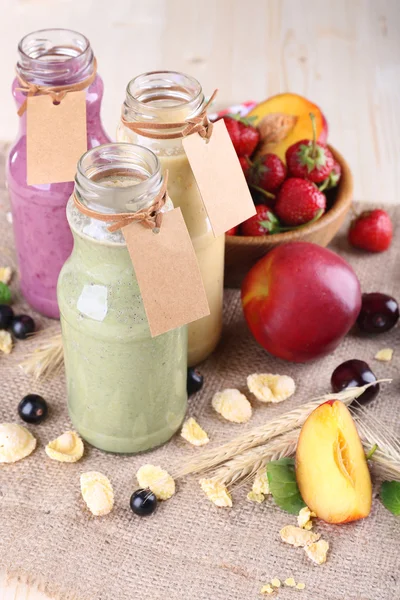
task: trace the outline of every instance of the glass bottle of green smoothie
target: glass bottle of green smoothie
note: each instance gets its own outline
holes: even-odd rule
[[[74,238],[73,252],[61,271],[57,288],[63,339],[69,411],[73,425],[85,440],[102,450],[120,453],[136,453],[158,446],[170,439],[180,426],[184,418],[187,402],[186,386],[187,368],[187,326],[181,327],[152,338],[131,260],[121,231],[110,233],[106,223],[83,214],[70,198],[67,207],[67,216]],[[75,183],[75,194],[82,204],[92,210],[107,214],[134,212],[145,209],[152,205],[163,183],[159,160],[152,151],[137,145],[119,143],[103,145],[88,151],[79,161]],[[168,200],[162,210],[172,210],[172,203]]]

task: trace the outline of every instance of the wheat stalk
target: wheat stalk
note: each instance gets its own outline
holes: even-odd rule
[[[54,374],[59,372],[63,363],[64,357],[61,332],[51,336],[45,341],[42,340],[41,345],[35,348],[20,364],[25,373],[32,376],[36,379],[43,377],[49,377]]]
[[[207,450],[198,457],[191,460],[176,473],[175,478],[179,478],[194,473],[207,472],[248,450],[265,444],[272,439],[302,426],[309,415],[317,406],[328,400],[340,400],[348,405],[372,385],[376,385],[377,381],[360,387],[349,388],[341,392],[324,395],[298,407],[263,425],[249,431],[218,447]],[[390,382],[392,379],[383,379],[378,382]]]
[[[296,429],[273,439],[265,445],[247,451],[230,459],[224,465],[213,472],[212,479],[228,487],[231,487],[240,481],[243,484],[263,470],[266,466],[268,462],[289,456],[292,456],[295,452],[298,440],[300,429]]]

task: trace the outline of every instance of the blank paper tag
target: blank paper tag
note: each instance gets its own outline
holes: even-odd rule
[[[75,176],[77,163],[81,156],[87,149],[86,110],[86,91],[69,92],[59,104],[53,104],[53,100],[49,94],[27,97],[27,185],[34,185],[73,181]]]
[[[215,236],[219,236],[245,220],[256,214],[254,203],[237,156],[223,120],[220,120],[213,124],[212,134],[208,142],[196,134],[183,138],[183,145],[193,172]]]
[[[194,249],[180,209],[180,208],[164,213],[160,230],[157,234],[138,223],[131,223],[122,229],[138,282],[150,328],[153,337],[206,316],[210,313],[201,275]]]

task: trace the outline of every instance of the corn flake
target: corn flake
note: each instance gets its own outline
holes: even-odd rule
[[[375,354],[375,359],[384,362],[389,362],[391,361],[393,356],[394,350],[390,348],[384,348],[377,352],[376,356]]]
[[[10,283],[13,273],[12,269],[9,267],[0,267],[0,282],[1,282],[8,285]]]
[[[82,458],[84,451],[84,446],[82,441],[78,434],[72,431],[68,431],[51,441],[46,445],[45,450],[49,458],[61,462],[73,463],[78,461]]]
[[[30,432],[24,427],[15,423],[2,423],[0,426],[0,463],[14,463],[26,457],[32,453],[36,447],[36,440]]]
[[[182,425],[181,435],[186,441],[195,446],[202,446],[206,444],[210,441],[207,434],[197,422],[194,418],[190,418]]]
[[[306,586],[305,583],[300,582],[296,584],[296,589],[300,590],[304,590]]]
[[[296,582],[295,582],[294,578],[287,578],[284,583],[286,586],[290,587],[294,587],[296,586]]]
[[[83,498],[88,508],[93,515],[98,516],[104,516],[111,512],[114,504],[114,495],[112,486],[108,478],[100,472],[91,471],[82,474],[80,478],[81,492]]]
[[[281,585],[281,581],[277,578],[273,578],[271,581],[271,585],[274,587],[279,588]]]
[[[136,477],[141,488],[150,489],[155,495],[158,500],[166,500],[172,497],[175,493],[175,481],[166,470],[163,470],[160,466],[156,466],[149,464],[144,464],[137,472]]]
[[[6,354],[10,354],[12,350],[13,345],[12,338],[9,332],[4,330],[0,330],[0,351],[1,351]]]
[[[325,563],[328,550],[329,550],[329,543],[322,539],[314,543],[308,544],[304,547],[304,549],[307,555],[314,563],[319,565]]]
[[[259,401],[269,403],[278,403],[290,397],[295,391],[295,381],[290,377],[285,375],[263,374],[252,374],[247,377],[247,384],[250,391]]]
[[[267,472],[265,468],[264,468],[262,472],[257,474],[255,478],[253,483],[252,490],[253,492],[261,494],[266,495],[270,494],[269,481],[268,483]]]
[[[304,529],[290,525],[289,525],[280,530],[281,540],[296,547],[303,547],[309,544],[317,541],[320,537],[320,535]]]
[[[212,406],[219,414],[227,420],[236,423],[244,423],[250,420],[252,413],[252,408],[250,403],[246,397],[238,389],[226,389],[215,394],[212,399]]]
[[[255,492],[256,491],[252,490],[247,494],[247,500],[249,500],[251,502],[262,503],[265,499],[265,498],[264,494]]]
[[[261,588],[260,593],[264,595],[269,595],[274,593],[274,589],[272,588],[270,584],[266,584]]]
[[[312,527],[312,523],[311,518],[316,516],[317,515],[308,508],[309,507],[305,507],[301,509],[297,518],[299,528],[303,528],[309,531]]]
[[[202,489],[210,500],[218,507],[232,507],[232,499],[226,487],[222,484],[212,479],[201,479],[200,484]]]

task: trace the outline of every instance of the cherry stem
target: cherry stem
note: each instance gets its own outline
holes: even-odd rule
[[[274,199],[275,201],[276,196],[273,194],[256,185],[250,183],[249,186],[260,193],[266,197],[270,199]]]
[[[311,154],[312,158],[316,158],[317,153],[316,142],[316,126],[315,117],[314,113],[310,112],[309,115],[311,120],[312,126],[313,137],[312,144],[312,152]]]

